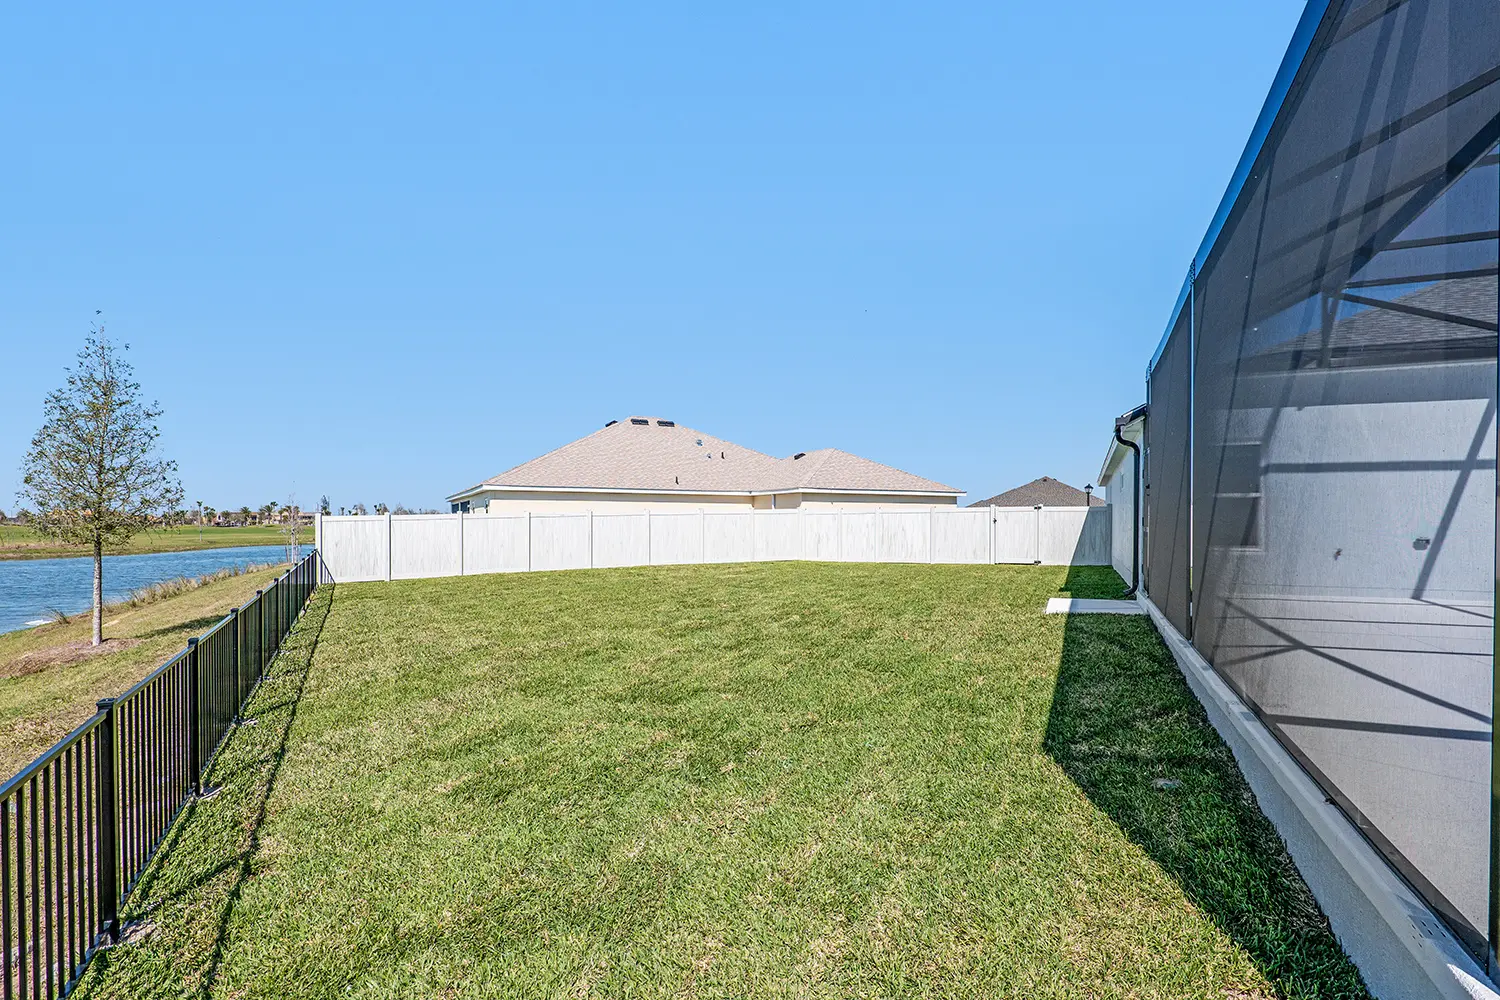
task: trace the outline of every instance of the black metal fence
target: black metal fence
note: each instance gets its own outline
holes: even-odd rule
[[[311,553],[181,652],[118,698],[100,700],[98,713],[0,787],[0,992],[5,1000],[58,997],[69,989],[99,947],[119,941],[121,905],[135,887],[180,811],[203,790],[202,776],[320,580],[318,555]]]

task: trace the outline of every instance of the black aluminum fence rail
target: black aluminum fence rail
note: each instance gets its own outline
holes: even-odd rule
[[[121,932],[120,909],[150,863],[168,830],[187,804],[203,792],[204,773],[316,587],[320,566],[315,552],[302,559],[242,608],[234,609],[214,627],[121,696],[98,701],[98,713],[0,787],[0,995],[6,1000],[38,1000],[65,995],[100,947],[118,942]]]

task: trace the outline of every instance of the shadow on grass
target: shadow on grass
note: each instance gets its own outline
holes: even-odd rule
[[[225,617],[224,613],[202,616],[186,621],[154,629],[140,634],[137,638],[146,639],[175,634],[184,631],[195,633],[201,633],[219,623]]]
[[[1340,947],[1272,825],[1261,813],[1227,746],[1218,737],[1148,618],[1111,615],[1074,615],[1067,618],[1057,682],[1045,737],[1045,750],[1101,811],[1179,885],[1189,900],[1242,948],[1280,994],[1289,997],[1367,997],[1359,975]],[[1125,592],[1119,577],[1108,567],[1073,567],[1060,591],[1082,598],[1114,598]]]
[[[246,709],[246,721],[256,725],[235,728],[204,776],[205,786],[218,786],[219,795],[191,802],[170,833],[127,905],[124,917],[129,940],[131,927],[147,928],[156,920],[171,922],[182,919],[182,907],[197,910],[190,919],[201,928],[206,924],[197,905],[206,897],[218,912],[210,933],[187,933],[184,952],[171,957],[173,972],[180,976],[184,991],[206,999],[213,994],[225,954],[230,922],[261,847],[260,833],[288,745],[310,669],[335,599],[331,585],[326,598],[316,595]],[[106,950],[80,985],[79,996],[114,990],[121,985],[130,996],[131,955]],[[232,876],[227,888],[213,884]]]

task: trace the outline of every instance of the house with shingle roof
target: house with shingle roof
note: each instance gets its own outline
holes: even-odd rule
[[[757,508],[834,507],[909,504],[956,506],[963,490],[836,449],[819,449],[779,459],[661,418],[635,416],[610,422],[600,430],[449,496],[452,510],[502,512],[593,509],[626,512],[728,504]]]
[[[996,506],[1001,507],[1066,507],[1103,506],[1106,501],[1101,497],[1094,497],[1082,490],[1052,478],[1044,476],[990,498],[970,505],[974,507]]]

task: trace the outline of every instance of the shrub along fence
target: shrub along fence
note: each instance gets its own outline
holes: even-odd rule
[[[605,510],[561,513],[317,516],[317,545],[327,577],[338,582],[404,579],[544,570],[789,560],[979,564],[1109,565],[1110,559],[1110,515],[1108,507],[995,507],[935,508],[915,507],[876,509],[687,510],[620,513]]]
[[[100,946],[118,942],[121,932],[119,912],[181,810],[203,791],[203,774],[319,582],[319,557],[314,551],[270,585],[120,697],[100,700],[97,714],[0,787],[0,994],[6,1000],[46,1000],[66,994]]]

